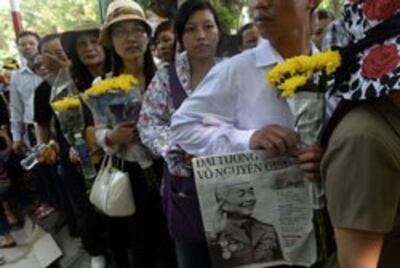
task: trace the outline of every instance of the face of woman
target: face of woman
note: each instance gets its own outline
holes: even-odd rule
[[[96,34],[92,34],[82,34],[78,36],[76,44],[76,48],[79,59],[83,65],[88,66],[96,66],[104,63],[105,59],[105,54],[104,49],[98,42],[98,37]]]
[[[134,60],[138,58],[143,57],[147,49],[149,42],[149,38],[144,25],[138,21],[121,21],[111,28],[112,43],[115,50],[118,55],[124,60]]]
[[[208,10],[201,10],[196,12],[190,17],[185,26],[182,40],[189,57],[200,60],[209,58],[214,56],[216,52],[220,36],[219,30],[214,18],[213,14]]]
[[[48,72],[47,68],[46,68],[44,63],[44,59],[42,55],[38,55],[34,60],[33,65],[34,72],[39,76],[43,78],[48,74]]]
[[[162,61],[168,62],[172,61],[175,53],[174,48],[175,36],[172,30],[162,31],[157,37],[156,42],[157,55],[158,54]]]

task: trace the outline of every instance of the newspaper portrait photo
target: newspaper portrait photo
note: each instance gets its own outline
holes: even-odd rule
[[[213,267],[266,267],[278,265],[300,265],[309,266],[317,260],[312,218],[313,203],[309,185],[296,165],[295,160],[289,157],[269,158],[261,151],[248,152],[226,155],[197,158],[193,159],[193,164],[203,221]]]

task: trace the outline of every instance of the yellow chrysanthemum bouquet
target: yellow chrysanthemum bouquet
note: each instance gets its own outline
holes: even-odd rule
[[[300,56],[289,59],[283,63],[278,65],[271,71],[266,74],[269,83],[277,87],[283,97],[287,97],[295,95],[297,91],[301,91],[326,92],[326,84],[324,84],[334,73],[341,63],[341,57],[339,53],[335,51],[328,51],[309,56]]]
[[[90,150],[84,138],[85,128],[86,128],[83,110],[83,104],[67,68],[60,71],[60,72],[52,88],[52,95],[51,106],[58,120],[62,132],[69,144],[77,150],[80,158],[80,165],[83,176],[88,180],[93,179],[96,175],[96,170],[91,162],[90,155]]]
[[[56,101],[52,102],[51,105],[54,111],[57,112],[65,112],[69,110],[80,109],[81,107],[81,102],[79,98],[77,97],[66,97]]]
[[[341,64],[341,57],[339,53],[334,51],[329,51],[309,56],[300,56],[289,59],[283,63],[278,65],[272,70],[265,75],[269,83],[277,88],[280,96],[286,98],[288,105],[292,112],[293,116],[294,128],[301,140],[304,146],[315,145],[319,144],[325,119],[325,107],[328,84],[337,69]],[[320,263],[327,263],[328,257],[330,253],[330,244],[329,223],[325,206],[325,200],[323,188],[319,182],[314,182],[310,184],[312,195],[314,208],[314,222],[319,259]]]
[[[325,108],[325,96],[328,86],[328,82],[332,77],[336,70],[341,65],[341,57],[339,53],[335,51],[329,51],[307,56],[300,56],[288,59],[283,63],[278,65],[266,74],[267,81],[278,89],[280,96],[285,97],[293,113],[296,124],[295,129],[300,136],[304,144],[310,145],[318,143],[322,130]]]
[[[110,127],[121,122],[136,122],[139,112],[141,104],[141,92],[139,88],[139,81],[134,76],[123,74],[119,76],[106,79],[95,84],[84,92],[83,98],[89,105],[93,113],[97,124],[101,124]]]
[[[140,111],[142,95],[139,86],[139,81],[132,75],[123,74],[118,76],[106,79],[96,83],[90,88],[84,92],[83,97],[84,100],[89,106],[92,111],[96,126],[97,125],[101,125],[112,129],[116,124],[125,123],[135,125],[138,119]],[[117,153],[127,158],[132,157],[138,160],[138,162],[144,171],[146,177],[147,177],[146,170],[151,166],[152,162],[147,150],[135,143],[131,144],[125,144],[117,146],[116,149]]]

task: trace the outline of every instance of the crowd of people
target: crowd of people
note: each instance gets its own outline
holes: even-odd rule
[[[237,30],[238,54],[229,59],[217,56],[224,28],[214,7],[207,1],[188,1],[181,5],[173,20],[164,20],[153,30],[140,4],[130,0],[116,0],[110,4],[103,24],[88,20],[80,21],[63,33],[51,33],[42,37],[28,30],[19,34],[16,41],[23,63],[10,59],[4,61],[0,84],[0,249],[17,246],[10,230],[21,225],[26,213],[40,223],[53,213],[58,215],[56,230],[67,226],[70,236],[80,238],[83,247],[91,257],[91,268],[119,267],[151,267],[208,268],[211,264],[191,163],[193,157],[231,153],[249,150],[265,150],[272,156],[292,155],[296,158],[306,180],[324,182],[328,210],[334,231],[339,264],[345,268],[399,267],[400,259],[395,255],[400,247],[400,195],[399,164],[400,98],[396,90],[400,90],[400,6],[396,0],[385,12],[369,0],[345,0],[344,16],[335,19],[329,11],[318,9],[319,0],[252,0],[250,8],[253,21]],[[60,78],[65,73],[69,74],[77,91],[83,93],[98,81],[124,74],[132,75],[137,79],[142,97],[138,120],[109,125],[99,123],[89,106],[82,102],[85,125],[83,136],[90,149],[90,162],[99,170],[106,155],[113,155],[122,171],[128,174],[136,208],[134,215],[123,217],[111,217],[99,212],[88,199],[93,180],[86,180],[80,164],[79,150],[69,143],[51,104]],[[294,117],[287,104],[266,81],[265,74],[285,59],[341,47],[343,59],[327,101],[325,131],[320,145],[303,146],[294,130]],[[259,229],[273,229],[269,225],[255,221]],[[283,256],[277,249],[265,248],[267,253]],[[29,157],[35,162],[29,167],[21,163]],[[0,265],[6,263],[8,256],[0,256]],[[234,258],[241,258],[240,251]],[[322,267],[317,263],[312,267]]]

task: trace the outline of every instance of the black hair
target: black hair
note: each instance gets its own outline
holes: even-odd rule
[[[183,37],[185,29],[185,25],[192,15],[198,11],[205,10],[209,10],[212,14],[214,18],[216,24],[219,30],[222,31],[222,25],[220,21],[219,17],[215,9],[209,2],[202,0],[197,0],[193,1],[188,1],[183,4],[179,9],[175,17],[175,21],[174,26],[177,39],[183,48]]]
[[[28,36],[33,36],[39,43],[41,39],[40,37],[37,33],[29,31],[24,31],[20,33],[19,33],[16,39],[16,42],[18,46],[21,39],[22,38]]]
[[[329,11],[325,9],[319,9],[317,12],[317,18],[320,20],[326,19],[330,19],[333,20],[334,18],[334,14]]]
[[[89,71],[87,67],[83,64],[79,58],[76,47],[77,42],[78,38],[75,38],[73,48],[70,52],[69,58],[72,62],[70,69],[72,78],[73,78],[76,86],[79,91],[83,91],[91,87],[93,80],[95,79]],[[103,46],[105,54],[105,60],[103,74],[105,74],[111,71],[111,55],[110,51]],[[94,31],[90,32],[86,32],[78,34],[77,37],[81,35],[92,34],[98,36],[98,32]]]
[[[61,38],[61,34],[57,33],[54,33],[46,35],[40,40],[38,48],[40,54],[41,52],[42,54],[43,45],[54,40],[59,39]]]
[[[242,47],[243,37],[243,33],[247,30],[253,28],[255,26],[254,23],[250,22],[252,23],[248,23],[242,26],[239,30],[237,34],[238,42],[239,46]]]
[[[166,20],[168,21],[161,22],[156,28],[154,32],[153,41],[155,42],[158,37],[162,32],[169,31],[174,31],[173,26],[173,22],[170,20]]]
[[[157,68],[154,61],[153,55],[151,49],[151,29],[148,28],[145,23],[141,22],[139,23],[141,23],[145,26],[146,32],[149,38],[149,43],[146,49],[146,51],[144,55],[144,69],[145,79],[145,87],[147,90],[147,88],[151,81],[157,69]],[[123,64],[122,58],[116,53],[115,49],[111,45],[111,49],[112,69],[113,75],[118,76],[121,72]],[[110,36],[111,34],[111,30],[113,29],[110,29]]]

